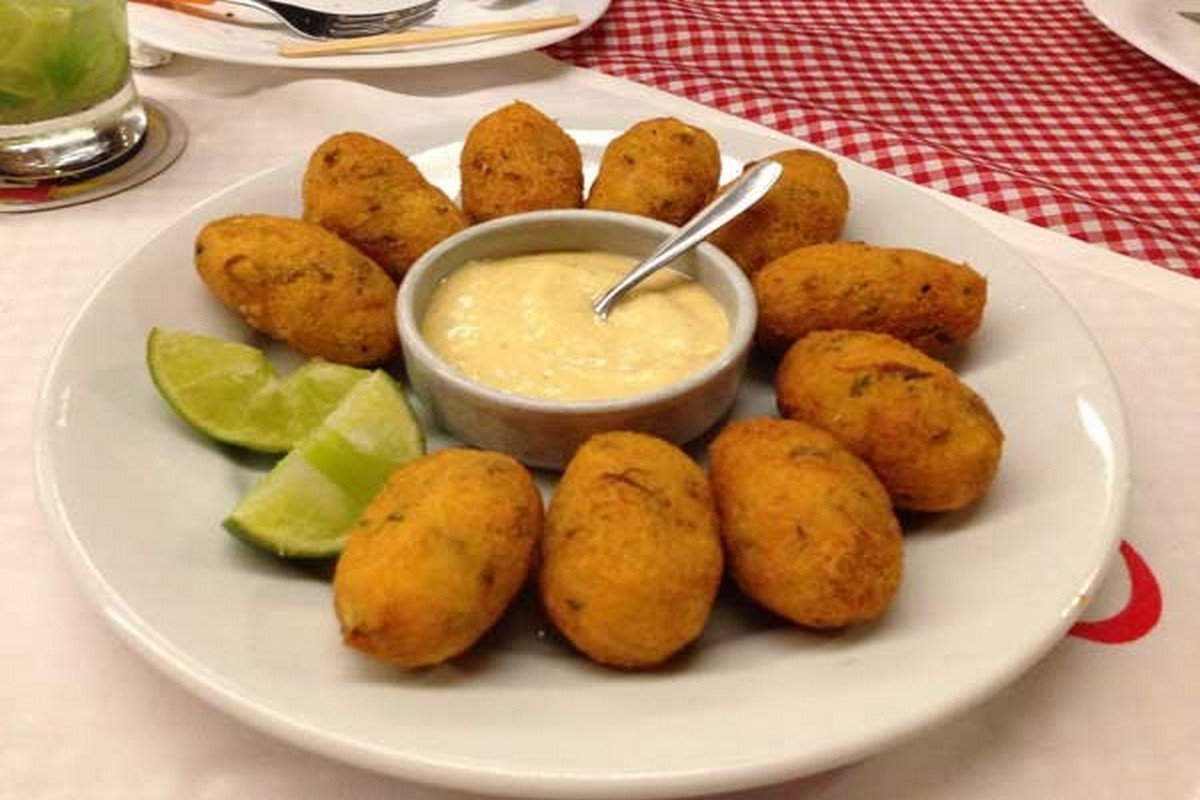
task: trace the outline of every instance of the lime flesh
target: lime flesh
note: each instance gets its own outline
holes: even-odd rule
[[[425,453],[424,435],[399,386],[386,373],[377,370],[355,386],[329,416],[257,483],[223,524],[231,534],[284,558],[323,558],[339,554],[356,520],[396,467]]]
[[[147,344],[147,359],[152,380],[167,403],[190,425],[215,440],[261,452],[286,453],[330,414],[353,387],[367,377],[371,372],[313,359],[281,380],[263,352],[247,345],[181,331],[168,331],[156,328],[151,330]]]

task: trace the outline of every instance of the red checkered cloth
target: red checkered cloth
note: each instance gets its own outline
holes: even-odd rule
[[[649,85],[769,126],[861,162],[987,207],[1200,278],[1200,87],[1171,72],[1102,27],[1074,0],[617,0],[603,19],[583,34],[546,50],[559,59]]]

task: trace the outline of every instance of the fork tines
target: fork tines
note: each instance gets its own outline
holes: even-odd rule
[[[374,14],[364,14],[336,17],[331,21],[329,35],[336,38],[344,38],[374,35],[393,32],[411,27],[432,16],[436,10],[439,0],[426,0],[424,2],[402,9]]]

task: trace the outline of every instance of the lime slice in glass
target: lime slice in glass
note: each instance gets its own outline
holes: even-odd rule
[[[44,118],[47,101],[51,94],[50,86],[41,73],[0,65],[0,125],[25,124]]]
[[[154,328],[147,339],[147,360],[152,380],[167,403],[189,424],[215,440],[266,453],[283,453],[320,424],[350,390],[369,375],[369,371],[312,359],[282,380],[261,350],[247,345],[181,331],[170,331]]]
[[[330,415],[256,484],[223,524],[231,534],[282,557],[303,558],[332,557],[340,552],[356,520],[396,467],[425,453],[424,435],[400,387],[384,371],[378,370],[356,385]]]
[[[53,79],[57,81],[62,99],[78,108],[94,105],[114,95],[124,83],[129,69],[129,55],[122,7],[124,3],[102,0],[80,3],[76,0],[70,33],[62,49],[47,67]]]
[[[39,95],[48,91],[44,77],[34,71],[17,67],[11,67],[4,65],[0,65],[0,93],[11,96],[16,99],[27,100],[37,99]]]

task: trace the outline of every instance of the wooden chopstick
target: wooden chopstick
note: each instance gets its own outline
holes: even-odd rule
[[[481,36],[525,33],[580,24],[577,15],[561,15],[549,17],[503,22],[468,25],[326,41],[312,44],[280,45],[277,52],[283,57],[305,57],[338,54],[361,50],[429,43]]]

